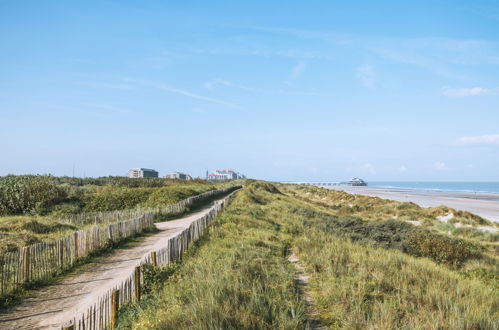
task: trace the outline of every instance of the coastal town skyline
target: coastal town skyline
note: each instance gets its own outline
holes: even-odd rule
[[[357,176],[369,181],[499,181],[499,80],[499,8],[494,1],[447,1],[404,3],[394,1],[343,3],[316,1],[304,3],[275,2],[229,3],[221,1],[191,5],[181,3],[93,1],[69,5],[54,1],[3,1],[0,5],[0,50],[0,121],[0,175],[32,173],[85,176],[125,175],[133,165],[181,171],[202,177],[206,168],[235,168],[256,178],[278,181],[321,180],[346,180]]]

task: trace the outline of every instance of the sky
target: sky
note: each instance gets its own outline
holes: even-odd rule
[[[155,168],[162,175],[176,170],[203,177],[207,170],[231,168],[252,178],[280,181],[344,181],[357,176],[369,181],[499,181],[499,2],[495,1],[251,1],[10,1],[0,0],[0,175],[28,173],[85,176],[125,175],[131,167]]]

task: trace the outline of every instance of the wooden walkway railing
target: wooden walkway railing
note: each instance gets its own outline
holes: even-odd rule
[[[222,201],[217,203],[215,207],[207,214],[192,222],[189,227],[185,229],[176,236],[171,238],[165,243],[165,247],[156,251],[152,251],[142,259],[133,272],[118,285],[110,290],[100,297],[96,297],[95,302],[91,304],[83,314],[77,315],[63,326],[62,329],[68,329],[79,330],[90,329],[94,330],[103,329],[113,329],[115,324],[119,307],[131,302],[140,300],[141,287],[145,284],[142,274],[143,265],[148,264],[155,266],[164,266],[169,264],[174,261],[181,259],[182,255],[200,236],[211,220],[217,216],[218,214],[233,197],[236,192],[233,192]]]
[[[0,298],[7,296],[22,288],[26,284],[50,279],[55,275],[71,268],[77,261],[109,246],[109,244],[116,243],[146,231],[154,228],[154,219],[157,215],[168,214],[175,212],[179,213],[201,201],[217,195],[231,192],[239,187],[232,187],[224,189],[215,190],[185,199],[178,203],[162,207],[147,209],[141,209],[143,213],[138,213],[131,218],[102,226],[96,226],[78,231],[69,236],[53,241],[39,243],[24,247],[12,252],[8,252],[0,257]],[[114,213],[110,212],[99,219],[106,221]],[[130,212],[130,216],[134,213]]]

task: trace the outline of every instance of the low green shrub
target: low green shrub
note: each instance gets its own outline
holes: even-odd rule
[[[180,186],[167,186],[156,190],[152,193],[148,197],[146,201],[144,201],[143,206],[159,206],[177,203],[178,202],[189,197],[196,195],[202,192],[198,189],[194,189],[190,187]]]
[[[372,242],[376,245],[386,248],[391,248],[403,250],[403,242],[412,231],[417,230],[414,226],[405,222],[393,220],[375,221],[365,221],[359,218],[352,217],[338,216],[322,215],[322,219],[307,221],[306,224],[327,232],[332,233],[338,236],[345,236],[354,241],[359,241],[366,240]]]
[[[475,279],[479,279],[479,280],[493,284],[495,287],[499,289],[499,274],[496,270],[483,268],[476,268],[478,269],[473,269],[464,271],[460,271],[459,273],[466,278]]]
[[[404,250],[409,254],[419,257],[427,257],[438,263],[443,263],[453,267],[459,267],[462,263],[471,258],[479,255],[478,247],[461,239],[453,238],[439,234],[433,233],[426,230],[417,230],[410,233],[404,243]]]
[[[101,211],[108,211],[134,208],[138,205],[147,201],[148,197],[156,190],[153,188],[137,188],[133,189],[129,188],[122,188],[114,190],[90,194],[83,197],[84,211],[88,212]]]

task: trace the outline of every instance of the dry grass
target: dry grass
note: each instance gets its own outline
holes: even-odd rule
[[[295,270],[287,261],[290,250],[295,250],[310,276],[312,299],[325,323],[332,328],[355,329],[494,329],[499,321],[499,295],[494,274],[498,272],[496,259],[479,252],[460,267],[437,263],[427,258],[408,255],[403,248],[397,250],[398,242],[406,237],[406,222],[399,228],[395,220],[395,231],[385,231],[385,237],[365,231],[360,224],[354,231],[356,239],[352,241],[352,232],[347,225],[330,230],[343,219],[352,219],[341,215],[345,206],[358,209],[354,216],[369,214],[368,209],[384,214],[392,212],[421,212],[412,205],[399,207],[379,200],[360,200],[368,203],[364,206],[352,195],[342,195],[340,200],[312,199],[309,191],[291,186],[279,186],[279,190],[269,183],[257,182],[248,185],[218,219],[198,248],[165,277],[151,284],[155,289],[141,305],[126,309],[120,323],[124,328],[145,329],[169,329],[182,328],[205,329],[236,328],[240,329],[303,328],[307,326],[306,309],[292,282]],[[376,217],[371,214],[364,223],[376,221]],[[375,225],[371,228],[389,228]],[[431,236],[436,240],[443,236]]]

